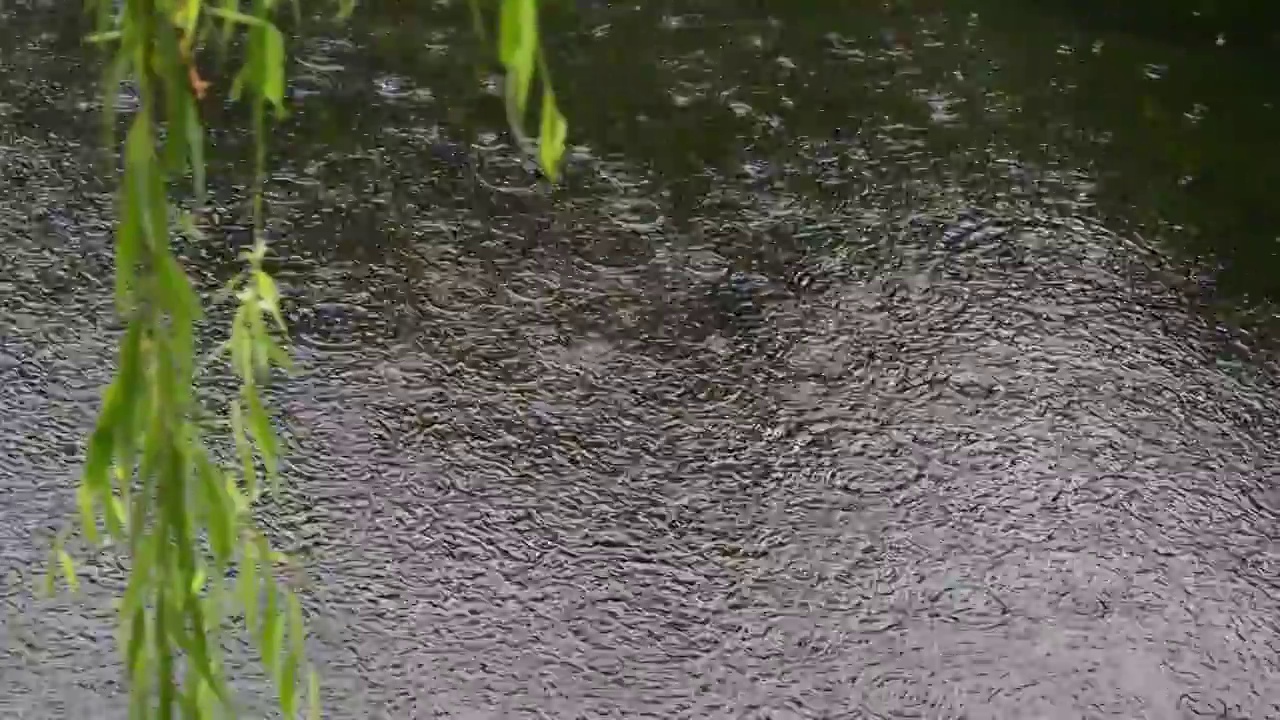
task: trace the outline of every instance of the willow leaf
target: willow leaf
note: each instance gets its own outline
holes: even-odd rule
[[[557,105],[554,94],[549,89],[544,90],[541,111],[541,122],[539,140],[539,159],[543,170],[554,183],[558,178],[560,165],[563,157],[567,135],[567,122]]]
[[[500,42],[499,53],[501,61],[507,70],[506,90],[509,113],[518,129],[525,115],[534,72],[537,43],[537,16],[535,0],[503,0],[500,19],[499,38]]]

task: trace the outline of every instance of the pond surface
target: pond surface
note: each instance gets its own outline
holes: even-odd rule
[[[271,227],[301,371],[273,393],[290,445],[286,495],[267,509],[266,524],[307,565],[306,597],[329,718],[1265,718],[1280,715],[1280,489],[1280,404],[1269,325],[1275,288],[1275,82],[1257,67],[1256,49],[1137,34],[1046,3],[735,3],[587,3],[549,19],[557,79],[577,142],[561,189],[543,185],[504,135],[492,77],[478,71],[464,2],[371,5],[352,29],[310,25],[293,78],[294,113],[275,142]],[[0,44],[0,585],[0,714],[7,718],[124,717],[110,601],[122,574],[109,559],[91,563],[82,597],[32,595],[50,530],[71,514],[81,443],[110,370],[110,163],[95,151],[95,62],[76,44],[75,11],[7,7],[0,21],[16,31]],[[209,245],[186,249],[192,270],[211,288],[226,278],[244,233],[235,163],[223,163]],[[224,128],[214,138],[219,157],[239,158],[244,137]],[[264,689],[249,668],[241,684],[250,703]]]

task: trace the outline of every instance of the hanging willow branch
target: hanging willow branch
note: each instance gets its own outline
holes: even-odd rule
[[[81,535],[93,545],[108,540],[127,554],[130,578],[119,604],[120,640],[129,682],[132,718],[205,718],[236,714],[221,655],[223,629],[234,626],[248,633],[276,687],[283,717],[296,718],[305,697],[309,716],[319,717],[319,683],[304,654],[305,632],[300,602],[275,576],[286,559],[272,549],[250,514],[262,494],[262,478],[275,487],[280,448],[260,392],[273,368],[288,368],[288,354],[277,338],[287,338],[275,283],[262,266],[267,250],[262,231],[268,109],[284,115],[286,42],[272,20],[277,0],[253,0],[245,11],[236,0],[87,0],[98,24],[90,40],[110,50],[104,81],[105,124],[113,147],[117,143],[114,97],[121,81],[136,85],[141,102],[123,137],[124,167],[117,196],[115,296],[117,311],[126,328],[119,346],[116,371],[91,434],[78,499]],[[193,216],[170,198],[189,196],[201,207],[205,192],[205,133],[198,104],[212,86],[195,68],[202,39],[216,31],[224,44],[237,35],[244,40],[243,62],[230,87],[231,98],[247,102],[255,140],[254,245],[241,256],[247,267],[230,285],[238,305],[224,349],[241,387],[226,405],[237,461],[225,467],[213,459],[196,418],[195,325],[202,316],[201,301],[173,250],[175,228],[199,241]],[[512,128],[522,145],[531,146],[522,129],[535,76],[542,80],[538,156],[545,174],[555,180],[568,127],[556,104],[539,41],[536,0],[500,0],[498,56],[507,72],[506,105]],[[54,546],[54,566],[73,589],[77,584],[74,563],[60,540]],[[353,0],[339,0],[339,16],[350,14]],[[483,8],[472,0],[479,28],[483,26]]]

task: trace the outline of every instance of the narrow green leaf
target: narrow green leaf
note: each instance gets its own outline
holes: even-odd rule
[[[237,2],[231,1],[226,3],[221,7],[211,7],[207,9],[210,14],[223,19],[227,21],[257,28],[263,27],[269,24],[266,20],[258,17],[240,12],[235,8],[239,7]]]
[[[281,678],[280,658],[283,630],[282,619],[277,601],[278,589],[272,584],[268,582],[265,586],[265,605],[263,609],[259,639],[259,647],[262,661],[264,665],[278,682]]]
[[[276,108],[278,117],[284,114],[285,66],[284,38],[281,32],[273,25],[269,24],[263,30],[264,34],[263,59],[264,64],[261,90],[263,97]]]
[[[540,162],[543,170],[553,182],[558,180],[560,164],[563,157],[567,135],[567,122],[557,105],[553,94],[548,88],[543,94],[539,147]]]
[[[268,346],[269,336],[264,320],[264,316],[259,308],[254,308],[254,312],[249,313],[246,318],[249,327],[248,334],[251,339],[253,366],[255,377],[265,379],[269,373],[270,367],[270,354]]]
[[[203,4],[204,0],[187,0],[186,9],[184,29],[188,36],[193,35],[197,32],[203,8]]]
[[[182,690],[178,691],[178,705],[180,709],[179,718],[201,718],[201,696],[202,688],[205,684],[201,679],[197,670],[188,663]]]
[[[278,343],[268,338],[268,347],[269,357],[273,363],[287,373],[292,374],[296,369],[292,359],[288,352]]]
[[[121,497],[114,495],[110,495],[107,500],[106,513],[108,529],[112,536],[118,539],[123,538],[128,529],[127,516],[125,505]]]
[[[95,495],[89,483],[83,481],[76,490],[77,502],[80,518],[81,529],[87,541],[95,545],[99,544],[100,536],[97,528]]]
[[[279,681],[279,693],[283,717],[294,718],[297,714],[299,657],[291,652],[285,655]]]
[[[188,165],[188,151],[186,122],[189,117],[184,107],[191,94],[189,77],[186,64],[182,59],[178,32],[163,32],[154,39],[152,64],[156,76],[164,86],[163,93],[153,93],[153,97],[164,102],[164,119],[167,126],[161,137],[166,174],[184,174]]]
[[[143,353],[146,328],[140,319],[130,323],[121,342],[117,374],[109,394],[119,405],[115,407],[110,422],[114,425],[112,456],[116,469],[116,485],[122,488],[127,486],[127,480],[135,462],[137,440],[137,423],[146,410],[146,394],[142,388],[144,380],[144,361]],[[109,494],[110,479],[107,485],[98,487],[105,494]],[[117,531],[108,524],[109,531]]]
[[[155,534],[151,534],[142,539],[134,541],[132,548],[132,568],[126,588],[120,602],[120,613],[122,618],[132,618],[135,612],[140,609],[146,610],[146,597],[150,590],[151,579],[154,572],[153,551],[155,543]],[[130,626],[125,626],[126,637]]]
[[[149,207],[152,200],[151,183],[161,175],[154,168],[154,144],[151,129],[151,118],[149,113],[139,111],[135,117],[126,136],[125,151],[125,183],[128,189],[125,195],[127,202],[125,213],[137,213],[143,240],[150,240],[160,236],[161,232],[155,225],[154,211]]]
[[[321,708],[320,687],[318,673],[313,669],[308,672],[308,720],[320,720],[321,714]]]
[[[232,37],[236,22],[233,18],[239,14],[239,0],[224,0],[222,7],[209,7],[210,14],[221,18],[223,22],[220,31],[219,43],[221,52],[225,55],[228,46]]]
[[[248,428],[259,450],[267,476],[273,482],[278,473],[278,461],[279,453],[278,440],[271,425],[270,419],[256,393],[246,393]]]
[[[534,65],[538,34],[536,0],[503,0],[500,19],[500,59],[507,70],[506,89],[509,113],[514,119],[513,124],[518,127],[523,122],[534,71]]]
[[[235,521],[235,511],[226,495],[224,478],[221,470],[210,461],[203,451],[197,461],[197,474],[204,505],[203,510],[207,518],[207,529],[210,547],[212,551],[217,576],[221,577],[232,558]]]
[[[235,513],[234,517],[230,518],[231,527],[235,528],[241,516],[248,512],[254,499],[241,492],[235,477],[229,472],[224,475],[224,488],[226,495],[230,500]],[[246,486],[252,480],[246,480]],[[250,489],[246,487],[246,492]]]
[[[129,614],[126,650],[126,666],[132,676],[136,676],[144,654],[144,650],[148,643],[146,615],[144,608],[138,606]]]
[[[260,299],[262,309],[274,319],[281,332],[287,331],[280,308],[280,299],[277,286],[272,277],[264,271],[258,270],[254,272],[257,293]]]
[[[186,596],[184,603],[187,618],[191,626],[191,631],[182,646],[187,655],[187,661],[195,670],[218,700],[226,702],[227,696],[224,682],[218,673],[218,669],[210,654],[207,639],[209,627],[205,619],[199,598],[192,594]]]
[[[170,603],[164,588],[158,588],[155,612],[155,625],[157,632],[153,633],[153,649],[159,682],[158,687],[159,693],[158,716],[160,720],[174,720],[173,711],[176,699],[176,687],[173,681],[175,659],[173,649],[170,644],[170,634],[180,632],[180,626],[176,622],[177,618],[170,618]]]
[[[204,154],[205,134],[195,96],[189,93],[185,93],[185,109],[186,119],[184,124],[186,133],[187,150],[192,178],[195,204],[200,207],[205,203],[206,195],[205,158]]]
[[[253,339],[251,333],[251,317],[253,313],[252,309],[246,305],[242,305],[237,311],[233,324],[232,335],[229,341],[233,368],[243,381],[252,384],[255,376],[254,365],[254,352]]]
[[[229,89],[229,96],[234,101],[238,101],[242,98],[244,89],[249,84],[250,68],[247,60],[245,64],[236,74]]]
[[[103,44],[116,41],[121,39],[121,32],[117,30],[100,32],[90,34],[85,37],[85,42],[91,44]]]
[[[181,320],[187,323],[201,318],[201,307],[199,297],[195,290],[187,273],[173,253],[166,247],[160,254],[160,261],[155,269],[158,279],[162,284],[161,290],[169,313],[178,313]]]
[[[499,34],[499,59],[507,67],[523,63],[532,64],[536,47],[536,0],[502,0]]]
[[[241,464],[241,469],[246,490],[250,503],[258,497],[257,480],[257,473],[253,457],[253,453],[246,427],[244,415],[239,401],[232,401],[230,408],[230,416],[234,441]]]
[[[174,371],[167,376],[171,383],[166,400],[179,407],[186,407],[192,399],[192,388],[195,365],[195,323],[201,315],[199,299],[187,275],[171,252],[166,247],[155,265],[155,274],[165,298],[170,318],[167,341],[168,354],[166,367]]]
[[[84,472],[84,481],[94,495],[98,495],[110,487],[109,475],[117,426],[117,421],[123,406],[130,399],[123,396],[118,386],[113,386],[108,393],[108,401],[100,414],[98,423],[90,437]]]
[[[140,322],[132,322],[121,343],[120,366],[116,377],[107,389],[103,406],[89,442],[82,481],[87,488],[94,503],[104,500],[111,488],[110,469],[118,447],[131,448],[134,429],[134,420],[141,395],[139,386],[141,381],[143,328]],[[81,499],[81,510],[86,506]],[[93,533],[87,526],[86,532]]]
[[[74,562],[65,549],[59,546],[56,551],[59,565],[65,581],[72,592],[78,592],[79,588],[79,582]]]

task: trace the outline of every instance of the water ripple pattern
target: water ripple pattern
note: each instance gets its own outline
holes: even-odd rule
[[[899,34],[812,27],[802,17],[720,23],[712,3],[683,15],[583,5],[591,37],[662,33],[667,72],[636,79],[638,123],[668,122],[671,136],[691,144],[700,121],[734,123],[736,150],[673,175],[686,156],[644,161],[610,150],[612,125],[585,125],[561,191],[543,187],[501,133],[442,117],[442,69],[415,75],[387,56],[357,64],[354,41],[308,41],[300,50],[297,109],[272,187],[272,235],[301,373],[276,384],[272,399],[289,442],[286,495],[263,508],[269,530],[307,565],[305,600],[331,718],[1259,718],[1280,716],[1277,444],[1280,388],[1264,351],[1231,340],[1169,279],[1173,261],[1098,216],[1092,175],[1065,156],[1034,161],[973,117],[979,97],[998,126],[1015,102],[964,77],[930,74],[944,30],[898,18]],[[110,361],[109,212],[88,133],[0,129],[0,599],[0,716],[26,719],[125,716],[108,600],[122,573],[109,559],[91,562],[83,596],[42,600],[29,592],[49,531],[71,512],[74,472]],[[788,118],[773,74],[833,84],[834,65],[883,113],[824,134]],[[216,288],[245,232],[226,197],[208,247],[183,248],[203,283]],[[6,63],[3,87],[28,87],[13,111],[39,116],[52,94]],[[228,649],[246,695],[267,691],[238,645]],[[59,52],[33,41],[13,57],[51,64]],[[940,150],[937,132],[969,128],[962,145]],[[454,38],[434,34],[425,53],[436,63]],[[687,35],[720,27],[721,48]],[[824,113],[859,111],[836,94]]]

